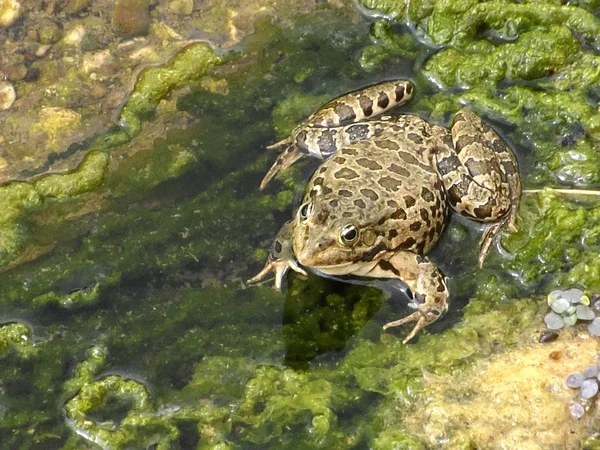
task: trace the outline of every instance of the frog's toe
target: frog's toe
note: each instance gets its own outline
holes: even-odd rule
[[[432,306],[422,305],[419,310],[399,320],[393,321],[388,323],[383,326],[384,331],[390,328],[399,326],[411,322],[417,322],[411,331],[403,340],[403,344],[405,344],[416,336],[419,331],[437,320],[442,315],[443,311],[436,307]]]
[[[277,158],[262,180],[260,186],[260,190],[264,189],[269,182],[278,172],[287,168],[291,166],[295,162],[305,155],[294,145],[289,145]]]
[[[261,271],[255,276],[247,281],[247,284],[254,284],[259,282],[265,278],[272,272],[274,273],[274,289],[279,290],[280,292],[282,286],[283,278],[290,269],[307,277],[307,273],[298,265],[296,261],[292,259],[288,260],[277,260],[269,259]]]
[[[284,139],[266,147],[269,150],[278,150],[284,147],[285,147],[289,146],[292,142],[292,140],[289,136],[288,138]]]

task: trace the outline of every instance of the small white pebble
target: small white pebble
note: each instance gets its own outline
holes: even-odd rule
[[[551,306],[557,299],[562,297],[562,291],[558,290],[554,290],[548,294],[547,300],[548,306]]]
[[[579,420],[584,415],[585,411],[584,407],[579,403],[574,402],[569,406],[571,417],[574,419]]]
[[[577,318],[576,314],[571,314],[563,318],[563,321],[565,325],[569,326],[573,326],[577,322]]]
[[[555,330],[560,329],[564,327],[564,322],[562,318],[557,314],[553,312],[551,312],[545,316],[544,320],[548,329],[553,330]],[[600,322],[599,324],[599,329],[600,327]]]
[[[581,304],[576,306],[576,315],[578,319],[583,320],[593,320],[596,316],[592,309],[585,305]]]
[[[561,298],[559,298],[553,302],[551,306],[551,308],[555,313],[560,314],[564,313],[571,306],[567,299]]]
[[[582,399],[589,399],[595,396],[598,392],[598,384],[597,380],[593,379],[587,379],[582,383],[581,388],[580,395]]]
[[[14,86],[10,82],[4,81],[0,81],[0,110],[6,110],[10,109],[14,102],[16,98],[16,92]]]
[[[564,291],[562,297],[572,304],[576,304],[579,303],[583,295],[583,291],[580,289],[574,288]]]
[[[583,376],[586,378],[596,378],[598,374],[598,367],[595,365],[589,365],[583,372]]]
[[[588,329],[589,333],[595,336],[600,336],[600,318],[596,317],[588,326]]]
[[[577,388],[581,387],[582,384],[585,379],[584,375],[580,373],[574,373],[576,374],[572,374],[567,377],[566,382],[567,386],[571,388]]]

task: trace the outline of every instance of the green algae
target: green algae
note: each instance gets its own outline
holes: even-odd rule
[[[425,448],[403,423],[404,414],[422,393],[422,372],[449,373],[506,348],[515,347],[525,330],[541,322],[538,299],[525,299],[517,286],[481,272],[470,281],[479,287],[462,313],[461,323],[435,332],[423,331],[414,345],[402,345],[399,336],[407,330],[381,334],[379,326],[394,315],[387,303],[380,317],[372,318],[384,301],[375,288],[354,287],[340,288],[323,279],[291,277],[286,299],[265,286],[243,290],[233,287],[258,266],[256,242],[267,242],[288,214],[300,176],[299,171],[281,177],[284,191],[262,194],[255,189],[267,163],[262,148],[277,132],[285,134],[318,102],[360,84],[358,62],[348,63],[347,54],[365,54],[364,45],[374,46],[352,35],[344,43],[334,42],[322,56],[310,52],[323,33],[303,23],[287,34],[270,24],[264,36],[254,37],[263,57],[252,72],[230,70],[228,97],[199,91],[179,99],[177,107],[200,118],[198,126],[155,140],[148,152],[140,152],[107,175],[107,153],[90,153],[89,176],[53,176],[30,183],[11,184],[5,222],[14,224],[24,207],[43,208],[47,195],[68,202],[71,196],[102,186],[113,191],[108,215],[88,217],[89,223],[76,223],[68,245],[26,266],[13,268],[1,287],[3,305],[28,305],[68,315],[46,326],[47,340],[35,354],[26,354],[37,386],[23,415],[10,410],[0,427],[0,438],[15,448],[27,445],[26,431],[46,423],[46,439],[65,442],[66,448],[78,448],[82,443],[53,420],[50,409],[62,399],[39,394],[62,381],[68,425],[95,443],[116,448],[155,445],[159,448],[230,448],[256,446],[275,448]],[[597,285],[597,207],[573,202],[550,193],[528,198],[522,209],[521,233],[503,239],[504,247],[515,254],[515,260],[498,263],[532,284],[546,274],[564,271],[552,283],[575,283],[594,290]],[[480,73],[467,76],[474,89],[463,93],[440,94],[416,106],[442,117],[466,100],[516,124],[527,134],[541,132],[558,117],[565,128],[577,122],[594,131],[593,107],[572,101],[571,93],[539,92],[520,86],[509,87],[501,99]],[[165,90],[157,73],[148,75],[124,110],[124,132],[97,138],[92,149],[103,143],[107,150],[138,135],[133,143],[150,147],[144,139],[141,121],[152,114]],[[540,57],[521,69],[517,51],[529,51],[520,44],[511,51],[512,75],[534,77],[547,74],[545,66],[563,64],[565,52],[549,57],[545,43],[534,46]],[[549,142],[536,143],[535,153],[550,161],[543,180],[554,180],[568,164]],[[590,153],[585,166],[574,160],[572,183],[593,183],[593,145],[585,139],[574,146],[577,151]],[[19,348],[21,337],[32,332],[18,323],[8,334],[8,347]],[[111,368],[130,368],[132,360],[145,377],[110,374]],[[559,251],[542,249],[549,234],[564,245]],[[341,28],[333,34],[343,35],[342,23],[321,15],[322,24]],[[61,366],[78,360],[83,352],[87,355],[67,376]],[[556,33],[567,50],[573,43],[560,27]],[[146,81],[157,81],[158,87],[145,97]],[[41,400],[54,405],[31,415]],[[386,56],[401,50],[382,43]],[[535,113],[524,119],[519,114],[526,106]],[[472,46],[471,51],[485,53],[489,45]],[[181,177],[174,190],[167,182]],[[150,394],[144,378],[157,389]],[[298,46],[309,53],[297,57]],[[467,5],[452,6],[456,14]],[[57,233],[66,223],[54,224]],[[177,192],[191,183],[195,188]],[[38,230],[53,229],[40,223]],[[10,428],[19,430],[8,439]],[[373,71],[382,60],[367,67]],[[184,70],[183,78],[196,76]],[[90,348],[89,342],[103,343]]]
[[[152,114],[161,100],[174,89],[192,81],[203,75],[207,69],[220,62],[220,58],[216,56],[210,46],[204,42],[188,46],[178,53],[170,62],[163,66],[147,68],[139,76],[133,91],[124,105],[119,118],[119,126],[130,138],[139,133],[142,125],[142,120]]]

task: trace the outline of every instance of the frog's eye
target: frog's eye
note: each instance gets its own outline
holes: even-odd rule
[[[356,242],[359,234],[358,231],[354,225],[345,225],[340,231],[339,237],[340,243],[347,246],[352,244]]]
[[[298,212],[299,216],[302,221],[306,221],[311,213],[312,211],[312,203],[309,202],[304,204],[300,207]]]

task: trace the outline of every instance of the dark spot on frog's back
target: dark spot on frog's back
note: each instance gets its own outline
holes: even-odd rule
[[[334,177],[338,179],[350,179],[348,180],[354,179],[359,177],[359,176],[354,170],[347,168],[343,168],[338,171],[334,173]]]
[[[361,199],[356,199],[358,200],[354,200],[354,204],[358,207],[365,210],[366,206],[365,202]]]
[[[378,180],[378,184],[382,186],[385,190],[393,192],[398,191],[399,189],[402,185],[402,181],[391,177],[385,176],[387,177],[383,177]]]
[[[334,112],[338,115],[340,123],[345,123],[350,122],[356,118],[355,110],[350,106],[346,104],[342,103],[338,103],[334,108]]]
[[[364,188],[360,190],[361,194],[373,201],[375,201],[379,199],[379,195],[374,191],[370,189],[366,188]]]
[[[400,208],[399,208],[390,215],[390,218],[396,220],[406,220],[407,216],[406,211]]]
[[[394,229],[390,229],[392,230],[389,230],[388,235],[389,239],[392,239],[397,237],[398,235],[398,231]]]
[[[416,144],[422,144],[423,142],[423,138],[420,134],[414,133],[409,133],[407,136],[408,139]]]
[[[381,170],[383,167],[378,163],[375,160],[366,158],[357,158],[356,163],[363,167],[364,167],[371,170]]]
[[[365,116],[368,117],[372,115],[373,111],[372,106],[373,108],[373,102],[369,97],[362,95],[359,98],[359,104]]]
[[[357,151],[356,150],[352,148],[346,147],[347,148],[343,148],[341,151],[342,154],[351,156],[355,156],[357,155]]]
[[[406,93],[410,95],[411,94],[413,90],[413,86],[412,83],[408,83],[406,87]]]
[[[410,172],[406,169],[398,165],[392,163],[388,168],[388,170],[402,176],[406,178],[410,178]]]
[[[338,200],[334,199],[330,201],[329,204],[331,207],[336,208],[340,205],[339,204]]]
[[[432,192],[425,187],[422,188],[421,196],[425,201],[429,202],[433,202],[434,200],[434,196]]]
[[[399,150],[399,145],[395,142],[391,140],[387,139],[379,139],[374,141],[374,144],[379,148],[387,150]]]
[[[320,176],[314,179],[312,184],[315,185],[322,185],[324,181],[324,178]]]
[[[409,227],[411,231],[418,231],[421,227],[422,226],[421,222],[417,221],[412,223],[411,223]]]
[[[389,104],[389,99],[388,95],[384,92],[381,92],[378,97],[377,102],[377,103],[380,108],[386,108]]]
[[[420,214],[420,216],[425,223],[429,226],[430,224],[429,214],[427,210],[422,208],[419,212]]]
[[[405,195],[404,198],[404,199],[406,206],[410,208],[416,204],[416,202],[415,198],[409,195]]]
[[[339,156],[337,156],[333,158],[334,163],[343,164],[346,162],[346,158]]]
[[[341,197],[346,197],[348,198],[353,196],[352,192],[348,190],[344,189],[340,189],[338,192],[338,195]]]

